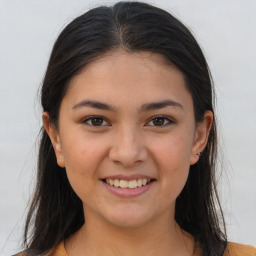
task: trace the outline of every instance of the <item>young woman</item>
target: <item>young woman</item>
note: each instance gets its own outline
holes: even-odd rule
[[[25,250],[21,255],[85,256],[106,255],[162,255],[185,256],[256,255],[256,248],[227,242],[224,220],[216,189],[215,166],[217,147],[217,135],[213,103],[214,93],[207,64],[202,52],[195,39],[186,27],[169,13],[155,7],[140,2],[120,2],[111,7],[100,7],[91,10],[72,21],[62,32],[55,43],[50,59],[41,91],[41,101],[43,109],[43,124],[38,162],[38,173],[36,190],[30,208],[25,226],[24,243]]]

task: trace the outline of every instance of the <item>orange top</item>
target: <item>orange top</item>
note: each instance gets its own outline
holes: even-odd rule
[[[244,245],[236,243],[230,243],[232,242],[228,243],[227,247],[225,251],[224,256],[256,256],[256,248],[252,246],[248,245]],[[62,242],[52,251],[46,256],[68,256],[64,246],[64,242]],[[201,255],[199,246],[198,248],[197,246],[196,248],[193,256],[199,256]]]

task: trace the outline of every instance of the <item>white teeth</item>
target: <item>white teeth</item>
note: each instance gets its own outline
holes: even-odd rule
[[[121,182],[117,179],[114,180],[114,185],[115,187],[119,187],[120,183]]]
[[[128,186],[128,181],[124,180],[120,180],[120,187],[123,188],[127,188]]]
[[[136,188],[137,186],[137,181],[136,180],[132,180],[128,182],[128,187],[131,188]]]
[[[140,187],[141,187],[143,183],[142,179],[138,179],[140,180],[137,180],[137,186]]]
[[[125,180],[113,179],[106,179],[106,183],[110,185],[115,187],[128,188],[132,189],[146,185],[149,181],[150,183],[150,179],[149,179],[143,178],[145,179],[131,180],[129,181]]]

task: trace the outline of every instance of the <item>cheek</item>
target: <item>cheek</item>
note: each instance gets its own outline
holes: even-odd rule
[[[170,136],[164,137],[159,140],[155,140],[152,144],[155,146],[151,148],[154,152],[154,155],[159,159],[158,162],[164,165],[175,168],[175,169],[184,166],[189,166],[190,158],[192,150],[192,138],[183,134],[179,134],[177,133],[175,134],[170,134]]]
[[[176,135],[166,139],[156,144],[158,150],[155,153],[155,160],[157,164],[157,168],[159,169],[159,173],[162,187],[166,193],[162,195],[174,201],[182,190],[187,180],[188,175],[190,166],[190,158],[192,146],[191,138],[181,135]]]
[[[69,134],[74,135],[69,137],[67,136],[62,136],[65,138],[62,144],[63,152],[65,163],[68,168],[73,171],[84,173],[93,172],[103,159],[106,153],[106,143],[103,138],[100,138],[96,136],[86,134],[82,131],[77,131]]]
[[[77,134],[71,138],[66,137],[62,144],[63,152],[67,175],[70,183],[75,192],[77,193],[80,198],[84,198],[86,194],[90,193],[90,192],[97,183],[99,174],[97,171],[105,156],[106,149],[102,140],[97,140],[92,137]]]

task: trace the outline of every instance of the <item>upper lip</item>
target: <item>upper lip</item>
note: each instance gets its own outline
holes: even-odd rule
[[[103,178],[102,179],[102,180],[107,179],[112,179],[112,180],[116,179],[121,180],[125,180],[129,181],[131,180],[146,179],[151,180],[156,178],[151,177],[147,175],[135,174],[127,176],[129,175],[118,174],[120,175],[113,175],[107,176]]]

